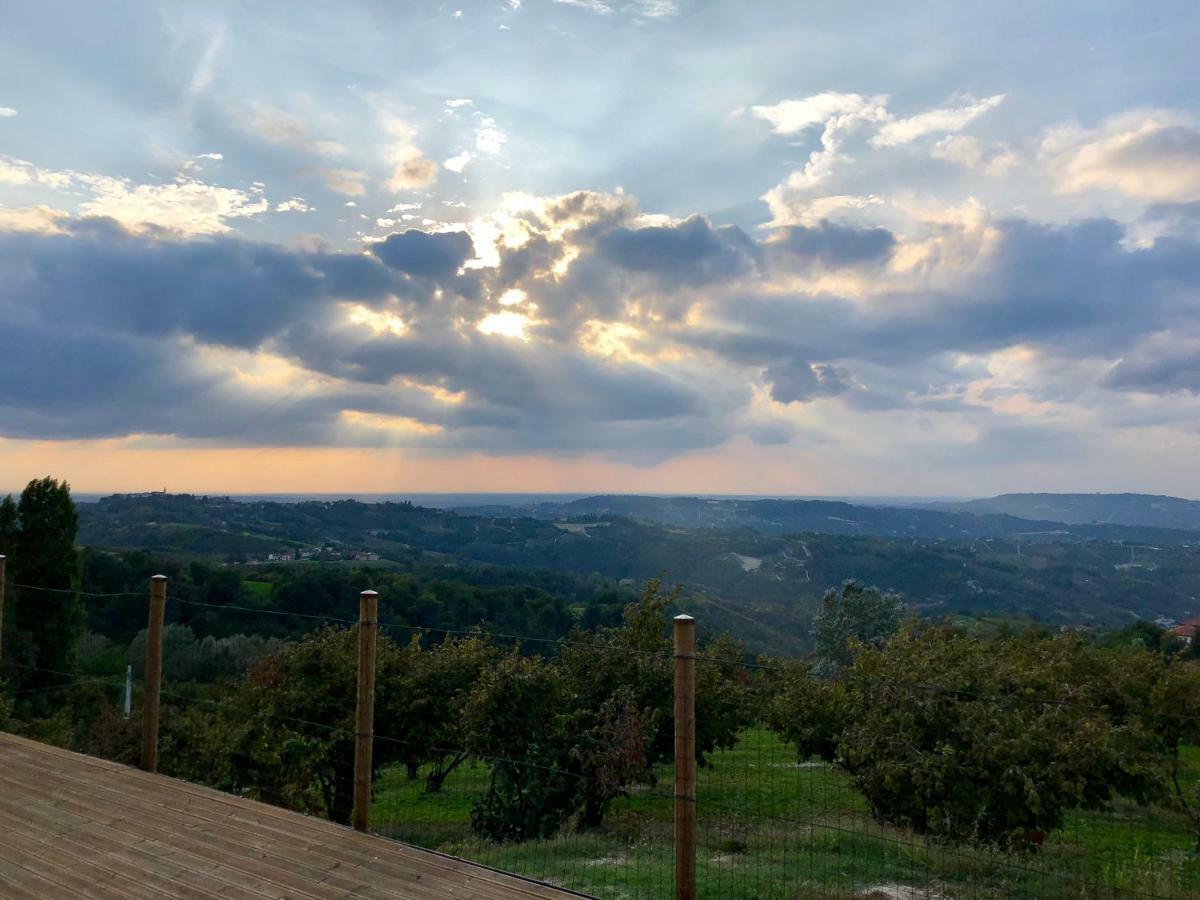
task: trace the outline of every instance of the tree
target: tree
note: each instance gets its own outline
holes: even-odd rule
[[[11,556],[14,551],[18,527],[18,515],[17,506],[10,493],[0,503],[0,555]]]
[[[169,774],[202,775],[201,780],[275,804],[346,823],[351,819],[353,800],[354,720],[356,703],[357,629],[325,628],[306,635],[302,640],[255,664],[231,692],[212,723],[195,722],[202,732],[196,743],[206,751],[214,745],[222,748],[216,759],[198,758],[183,740],[163,754]],[[377,642],[376,715],[380,721],[395,718],[401,697],[392,685],[398,674],[398,650],[384,635]],[[373,755],[375,769],[399,759],[397,746],[377,740]]]
[[[24,490],[16,507],[16,531],[11,535],[12,555],[8,569],[11,582],[26,586],[13,589],[13,599],[11,656],[6,650],[5,658],[14,658],[18,667],[13,679],[23,688],[66,683],[74,669],[75,646],[84,626],[83,608],[78,594],[79,562],[75,544],[78,527],[78,515],[67,484],[48,477],[31,481]],[[0,509],[0,524],[11,521],[11,510]],[[5,641],[9,644],[9,635],[6,628]]]
[[[767,720],[806,757],[815,753],[847,770],[868,801],[872,814],[883,821],[953,840],[1027,849],[1061,824],[1067,809],[1104,809],[1118,794],[1141,802],[1171,800],[1171,779],[1183,740],[1194,739],[1195,719],[1177,714],[1184,680],[1197,692],[1197,671],[1141,649],[1108,650],[1087,645],[1076,636],[1027,634],[986,639],[945,627],[908,626],[880,648],[864,648],[836,681],[824,680],[797,666],[772,672],[776,692]]]
[[[867,587],[854,580],[848,580],[838,589],[829,589],[823,596],[820,608],[813,622],[813,635],[820,668],[826,671],[835,671],[852,663],[856,645],[879,648],[899,627],[906,609],[899,595],[881,592],[877,587]]]
[[[181,714],[164,753],[164,770],[339,822],[350,822],[353,801],[354,729],[358,659],[356,629],[325,628],[310,633],[293,645],[257,639],[257,647],[248,647],[244,636],[196,641],[186,626],[174,626],[168,637],[180,647],[180,678],[201,667],[233,669],[234,657],[256,650],[274,651],[251,666],[245,677],[228,690],[215,715]],[[426,649],[416,640],[401,649],[384,634],[377,641],[374,769],[402,762],[414,776],[421,766],[428,766],[427,787],[433,792],[468,757],[461,724],[466,697],[502,654],[481,638],[469,637]]]
[[[476,687],[483,673],[497,664],[504,654],[480,636],[450,639],[431,648],[424,648],[419,637],[415,635],[399,655],[397,677],[388,683],[387,690],[398,693],[397,703],[389,703],[387,715],[377,716],[378,731],[397,744],[396,751],[411,778],[416,778],[421,767],[427,765],[426,790],[432,793],[440,790],[446,778],[469,757],[461,721],[467,698]]]
[[[622,626],[574,631],[550,660],[513,658],[487,672],[467,702],[464,719],[469,745],[474,753],[490,759],[492,775],[488,791],[472,813],[473,827],[488,838],[519,841],[551,834],[572,818],[582,827],[599,825],[611,801],[635,783],[653,783],[655,766],[673,758],[673,683],[668,611],[679,595],[662,591],[658,581],[650,582],[640,601],[627,606]],[[696,756],[702,766],[713,749],[731,746],[751,715],[738,662],[745,652],[729,639],[723,638],[698,648]]]

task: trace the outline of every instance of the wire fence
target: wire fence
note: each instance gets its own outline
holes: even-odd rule
[[[876,807],[846,759],[802,755],[762,709],[774,664],[703,647],[696,655],[696,713],[700,752],[694,799],[696,895],[703,898],[959,898],[1200,897],[1196,820],[1183,805],[1200,784],[1200,748],[1183,746],[1174,775],[1177,791],[1139,799],[1116,792],[1110,801],[1067,810],[1056,828],[1030,832],[1024,846],[955,839]],[[675,768],[670,754],[645,749],[672,730],[672,652],[571,636],[557,640],[500,632],[391,625],[381,631],[397,647],[471,639],[560,665],[595,676],[619,678],[625,661],[660,707],[657,718],[636,718],[643,756],[627,760],[617,752],[627,733],[596,732],[596,718],[582,714],[578,692],[608,686],[572,684],[569,710],[523,710],[536,718],[562,715],[554,746],[540,727],[524,731],[498,718],[494,727],[510,729],[504,753],[490,753],[449,726],[434,739],[405,732],[405,696],[390,696],[404,681],[379,680],[373,741],[375,763],[370,830],[382,836],[598,897],[655,898],[672,896],[675,886]],[[293,706],[267,702],[271,691],[287,688],[265,680],[249,689],[244,674],[214,685],[173,681],[169,673],[162,690],[161,770],[246,796],[333,818],[348,817],[354,746],[353,667],[318,673],[336,687],[325,702],[305,695]],[[52,682],[10,689],[12,701],[65,705],[72,694],[87,705],[101,696],[111,709],[105,740],[92,740],[88,751],[135,763],[143,688],[140,675],[129,682],[134,714],[122,717],[125,673],[86,675],[3,659],[6,668],[38,672]],[[1071,697],[990,692],[918,681],[892,687],[883,700],[900,708],[965,716],[981,705],[1019,712],[1018,720],[1041,723],[1065,709],[1099,716],[1110,711]],[[353,630],[355,620],[170,598],[232,617],[292,617],[315,629]],[[919,781],[942,777],[936,762],[965,749],[934,745],[898,749],[898,757],[922,763],[899,773],[936,797],[938,786]],[[26,595],[146,603],[147,593],[80,594],[8,584]],[[718,737],[704,743],[711,722],[727,723]],[[1175,723],[1182,733],[1197,717],[1180,712]],[[950,807],[955,784],[946,783],[944,801]]]
[[[1060,826],[1046,833],[1030,832],[1027,845],[1008,848],[990,842],[956,841],[891,822],[873,807],[845,766],[815,756],[802,758],[796,747],[760,721],[740,731],[735,746],[715,752],[699,776],[697,806],[701,836],[696,854],[702,897],[1045,898],[1110,897],[1180,898],[1200,896],[1200,874],[1196,822],[1164,793],[1157,802],[1138,802],[1118,794],[1093,810],[1068,810]],[[1107,712],[1086,706],[1074,708],[1069,699],[966,691],[924,683],[898,688],[885,702],[916,708],[934,701],[964,709],[970,704],[1020,708],[1034,717],[1049,707],[1089,713]],[[1183,747],[1179,777],[1193,798],[1200,782],[1200,751]],[[923,759],[958,753],[965,768],[971,765],[960,745],[908,749]],[[939,773],[937,765],[908,772],[916,790]],[[979,737],[1005,741],[1004,734]],[[1192,717],[1176,716],[1181,726]]]

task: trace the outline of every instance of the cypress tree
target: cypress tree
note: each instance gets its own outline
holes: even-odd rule
[[[5,631],[5,658],[19,665],[12,677],[25,689],[64,683],[74,670],[76,645],[84,627],[83,607],[77,591],[79,584],[79,559],[75,544],[78,528],[78,515],[67,484],[48,477],[31,481],[24,490],[16,507],[17,528],[11,539],[12,549],[8,570],[11,583],[28,586],[12,588],[12,642]]]

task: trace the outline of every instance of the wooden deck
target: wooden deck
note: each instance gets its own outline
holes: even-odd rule
[[[0,733],[0,897],[73,897],[132,898],[167,897],[436,898],[565,898],[579,895],[352,830],[345,827],[187,783]]]

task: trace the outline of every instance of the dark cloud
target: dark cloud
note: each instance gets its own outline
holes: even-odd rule
[[[655,275],[673,284],[694,286],[732,278],[746,273],[756,265],[759,252],[757,245],[739,228],[731,226],[715,228],[702,216],[693,216],[677,224],[634,228],[621,226],[604,232],[597,238],[596,247],[599,256],[627,270]]]
[[[411,281],[371,255],[297,250],[227,238],[185,241],[130,233],[110,222],[92,221],[61,235],[0,234],[0,274],[7,288],[0,296],[0,323],[14,346],[0,361],[0,434],[23,437],[79,438],[148,433],[248,444],[418,443],[426,446],[523,449],[614,447],[621,435],[635,453],[654,446],[667,453],[728,438],[731,406],[720,408],[696,385],[632,361],[608,360],[584,354],[577,347],[483,335],[463,323],[463,309],[451,298],[410,305]],[[245,350],[265,349],[336,381],[314,388],[309,383],[283,387],[240,377],[237,358],[209,353],[209,346]],[[410,328],[402,335],[348,320],[341,304],[351,299],[399,316]],[[345,419],[346,411],[398,417],[443,429],[389,435]],[[434,248],[457,247],[447,260],[472,252],[462,236],[428,235]],[[463,396],[456,404],[434,399],[432,388]],[[434,266],[425,261],[425,272],[451,273],[457,262]],[[410,232],[401,247],[416,248]]]
[[[465,232],[428,233],[414,228],[389,235],[386,239],[371,246],[371,251],[388,266],[413,276],[445,281],[453,278],[465,262],[474,257],[475,251],[471,237]]]
[[[1179,392],[1200,394],[1200,341],[1194,341],[1190,345],[1144,348],[1119,361],[1109,372],[1104,381],[1105,386],[1113,390],[1165,394]]]
[[[1020,343],[1080,356],[1118,355],[1142,335],[1190,325],[1200,310],[1200,244],[1179,239],[1160,239],[1148,248],[1125,249],[1123,228],[1110,220],[1090,220],[1056,228],[1017,220],[997,224],[997,247],[981,269],[963,275],[956,289],[898,292],[861,304],[828,295],[812,296],[746,293],[731,294],[715,305],[720,321],[681,335],[681,339],[707,348],[740,363],[765,365],[785,358],[803,361],[860,359],[900,368],[944,352],[987,353]]]
[[[770,393],[773,400],[781,403],[804,402],[818,397],[835,396],[853,389],[853,382],[849,372],[844,368],[823,363],[809,363],[790,361],[769,366],[763,375],[770,384]]]
[[[885,263],[890,257],[897,243],[895,236],[885,228],[856,228],[823,221],[815,226],[790,226],[779,229],[767,243],[767,248],[773,252],[773,258],[785,266],[795,262],[805,265],[815,265],[825,268],[837,268]]]
[[[186,335],[204,342],[252,349],[290,322],[315,314],[333,298],[372,301],[391,291],[395,280],[381,264],[367,256],[301,251],[238,239],[169,240],[150,235],[132,235],[108,219],[82,223],[66,235],[45,235],[16,232],[0,233],[0,270],[6,285],[0,296],[0,310],[15,316],[32,316],[63,327],[162,337]]]
[[[914,290],[864,299],[779,293],[770,283],[770,267],[783,257],[823,266],[872,265],[891,254],[896,239],[885,230],[829,225],[781,230],[761,246],[737,229],[716,229],[703,218],[637,229],[629,207],[583,195],[537,213],[565,228],[563,239],[535,233],[519,248],[502,248],[500,268],[458,271],[475,250],[466,234],[399,233],[363,254],[289,248],[224,237],[194,240],[130,233],[109,221],[74,222],[65,234],[0,233],[0,321],[11,349],[0,360],[0,434],[23,437],[72,438],[152,433],[237,443],[339,444],[408,443],[436,449],[600,451],[658,459],[690,448],[714,446],[739,433],[760,444],[786,440],[791,425],[749,415],[754,384],[765,385],[772,400],[789,405],[832,396],[859,413],[907,407],[923,415],[973,414],[966,385],[989,373],[962,369],[956,359],[1025,343],[1046,359],[1120,359],[1103,384],[1113,390],[1200,392],[1194,341],[1152,337],[1194,330],[1200,294],[1200,247],[1178,236],[1128,248],[1124,229],[1105,219],[1054,227],[1017,220],[995,224],[994,250],[982,261],[943,281],[954,289]],[[510,285],[528,291],[529,341],[479,333],[473,325]],[[305,369],[309,382],[284,387],[241,377],[228,350],[269,351]],[[595,321],[628,325],[639,355],[593,355],[580,347],[581,327]],[[396,417],[430,427],[389,432],[346,413]],[[387,327],[346,317],[347,300],[392,315]],[[699,350],[699,359],[657,353],[669,341]],[[1069,400],[1070,390],[1043,384],[1032,394]],[[986,439],[1003,448],[1020,442],[1004,431]],[[576,257],[565,273],[551,270],[567,251]],[[592,210],[597,220],[575,222],[580,210]]]

